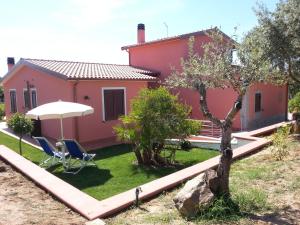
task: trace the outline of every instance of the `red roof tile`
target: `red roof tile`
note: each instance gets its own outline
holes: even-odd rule
[[[127,65],[108,64],[96,63],[81,62],[65,61],[49,60],[35,59],[21,59],[21,63],[28,64],[38,69],[50,72],[54,72],[56,74],[64,76],[68,79],[97,79],[120,80],[155,80],[157,75],[160,73],[148,70]]]

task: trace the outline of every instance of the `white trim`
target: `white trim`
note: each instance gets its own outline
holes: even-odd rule
[[[30,88],[30,99],[32,108],[33,108],[32,99],[32,91],[35,91],[36,95],[36,100],[35,98],[36,102],[36,108],[38,106],[38,102],[37,89],[35,88]]]
[[[15,89],[9,89],[9,94],[10,102],[10,113],[14,113],[18,112],[17,97],[17,90]],[[12,108],[11,105],[12,107],[11,100],[11,93],[10,95],[11,92],[15,92],[15,98],[16,112],[12,112]]]
[[[102,87],[101,93],[102,97],[102,121],[104,122],[106,121],[105,116],[105,112],[104,95],[104,91],[107,90],[123,90],[124,92],[124,114],[127,115],[127,110],[126,93],[126,87]]]

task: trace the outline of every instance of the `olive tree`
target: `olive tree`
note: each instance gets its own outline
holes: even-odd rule
[[[19,134],[19,147],[20,155],[22,155],[22,139],[24,135],[29,133],[32,131],[33,127],[32,121],[30,119],[26,118],[24,114],[19,113],[15,113],[8,121],[8,125],[18,136]]]
[[[262,53],[260,51],[252,52],[251,49],[256,43],[251,39],[243,40],[248,43],[245,45],[239,45],[233,40],[224,36],[217,28],[206,34],[210,37],[210,41],[202,46],[203,50],[202,56],[194,52],[194,38],[191,37],[189,43],[189,54],[187,58],[181,60],[181,70],[173,72],[166,81],[167,86],[178,88],[179,87],[192,89],[198,91],[200,98],[200,107],[204,116],[214,124],[222,129],[222,133],[220,149],[221,155],[219,164],[216,173],[215,184],[215,191],[211,190],[216,194],[220,194],[225,196],[229,196],[229,176],[232,159],[231,136],[233,119],[241,109],[243,97],[247,89],[250,85],[261,81],[260,74],[268,72],[268,65],[256,60],[260,57],[254,56]],[[221,88],[223,89],[230,88],[234,90],[236,94],[236,98],[233,102],[231,98],[227,101],[232,101],[232,105],[225,118],[218,118],[212,113],[208,107],[207,90],[210,88]],[[233,49],[237,52],[240,62],[239,66],[232,64],[232,53]],[[218,104],[216,101],[214,104]]]
[[[299,87],[300,81],[300,0],[285,0],[278,3],[274,12],[269,11],[263,4],[259,5],[255,11],[258,19],[258,25],[249,32],[247,36],[249,37],[254,36],[257,40],[257,45],[254,47],[263,53],[261,57],[263,61],[268,60],[273,69],[277,69],[281,71],[280,75],[271,77],[274,80],[288,82],[292,85]]]
[[[293,127],[293,129],[294,133],[299,134],[300,132],[300,92],[298,92],[289,102],[288,107],[290,112],[293,113],[293,119],[297,120],[296,121]]]
[[[187,119],[190,112],[190,108],[178,102],[177,97],[170,94],[168,90],[162,87],[156,89],[142,89],[138,96],[133,99],[131,103],[131,112],[127,115],[120,118],[122,123],[114,128],[119,138],[122,140],[132,143],[134,152],[138,163],[141,164],[151,166],[160,166],[169,165],[173,163],[164,158],[160,154],[164,147],[165,140],[171,138],[176,138],[183,139],[192,134],[194,134],[201,130],[199,122]]]

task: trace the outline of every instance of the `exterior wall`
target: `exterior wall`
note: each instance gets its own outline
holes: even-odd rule
[[[245,126],[244,129],[247,130],[251,129],[255,129],[269,125],[275,123],[284,121],[286,119],[287,99],[287,85],[281,86],[277,86],[269,84],[256,84],[251,86],[247,92],[246,97],[247,110],[244,122]],[[262,110],[259,112],[255,112],[255,93],[261,93],[261,104]]]
[[[233,128],[236,130],[245,130],[252,129],[280,121],[284,120],[286,116],[286,103],[287,99],[286,92],[286,87],[277,87],[270,85],[257,84],[251,87],[244,99],[242,110],[235,118],[233,124]],[[160,79],[163,80],[172,73],[172,67],[176,70],[181,70],[180,61],[181,58],[187,58],[188,54],[188,37],[174,40],[133,47],[129,49],[129,64],[131,65],[159,71],[161,72]],[[235,102],[237,95],[232,89],[220,90],[222,89],[211,89],[207,91],[208,106],[213,114],[222,119],[226,116],[230,108]],[[179,97],[182,102],[186,103],[192,107],[191,118],[204,119],[199,104],[199,94],[195,91],[180,89],[178,89]],[[200,55],[203,53],[202,45],[210,41],[210,38],[204,35],[195,36],[194,50]],[[262,113],[254,113],[254,97],[255,91],[262,91],[262,106],[264,110]]]
[[[86,116],[77,118],[78,122],[78,138],[81,143],[103,142],[107,142],[107,144],[115,143],[115,135],[113,131],[113,126],[117,125],[119,122],[118,120],[108,121],[103,121],[103,117],[102,98],[102,88],[116,88],[120,87],[125,88],[125,95],[126,99],[125,104],[125,113],[127,114],[130,110],[130,100],[135,97],[142,88],[146,88],[148,83],[147,81],[121,81],[101,80],[96,81],[79,81],[77,85],[77,102],[80,103],[92,106],[94,109],[94,113]],[[85,96],[88,96],[88,99],[85,99]]]
[[[187,58],[188,54],[188,38],[183,39],[179,39],[171,41],[136,47],[131,48],[129,51],[130,65],[160,71],[161,73],[160,79],[163,80],[172,73],[172,68],[178,70],[182,69],[180,63],[181,58]],[[219,118],[224,119],[236,99],[236,94],[233,90],[227,89],[228,90],[214,89],[216,90],[209,89],[207,95],[209,109]],[[200,109],[199,100],[199,94],[195,91],[184,89],[179,89],[179,97],[182,102],[192,106],[192,110],[191,117],[197,119],[205,119]],[[202,45],[210,41],[209,37],[203,35],[195,37],[194,49],[200,56],[203,52]],[[233,129],[240,129],[240,115],[238,114],[235,119],[233,125]]]
[[[78,103],[89,105],[94,108],[94,114],[89,115],[82,117],[63,119],[64,135],[65,138],[75,138],[81,143],[90,143],[94,142],[95,146],[99,146],[99,142],[103,141],[107,144],[112,144],[116,143],[115,135],[113,131],[113,127],[120,122],[118,120],[110,121],[103,121],[102,112],[102,87],[109,88],[124,87],[126,100],[125,102],[127,114],[130,110],[130,100],[137,95],[140,89],[147,87],[148,83],[147,81],[114,81],[110,80],[86,81],[67,81],[39,71],[34,70],[28,67],[23,67],[10,79],[4,84],[4,87],[6,115],[11,116],[10,107],[10,100],[9,89],[16,89],[17,97],[17,106],[18,112],[26,113],[24,105],[23,93],[23,89],[26,88],[26,81],[29,81],[37,91],[37,104],[40,105],[50,102],[56,101],[60,99],[64,101],[74,101],[75,98]],[[42,135],[56,140],[60,138],[60,125],[59,120],[54,119],[52,120],[42,120]],[[88,95],[88,99],[84,98]]]
[[[23,93],[23,89],[27,88],[26,82],[29,81],[30,85],[33,85],[37,92],[37,105],[41,105],[47,103],[59,100],[70,101],[72,100],[72,87],[71,83],[61,79],[36,70],[30,68],[26,66],[24,66],[13,76],[4,84],[5,105],[6,113],[8,119],[11,115],[10,106],[10,100],[9,89],[16,89],[17,105],[17,111],[22,113],[26,113],[24,100]],[[42,127],[42,134],[47,137],[58,139],[60,136],[60,127],[59,120],[45,120],[41,121]],[[75,135],[71,128],[73,123],[72,119],[63,119],[64,130],[64,134],[66,138],[71,138]]]

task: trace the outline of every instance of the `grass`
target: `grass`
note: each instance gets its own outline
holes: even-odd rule
[[[138,166],[134,164],[135,158],[130,146],[124,144],[100,149],[95,151],[96,155],[95,160],[97,167],[85,167],[79,174],[75,175],[63,173],[63,169],[62,166],[54,166],[49,169],[48,170],[55,175],[74,186],[97,199],[101,200],[151,181],[174,172],[179,169],[171,168],[157,168],[157,169]],[[217,151],[202,149],[193,149],[190,151],[177,151],[176,156],[176,160],[183,164],[182,168],[189,166],[196,163],[201,162],[218,155]],[[39,150],[29,145],[23,143],[23,156],[35,163],[39,163],[43,157],[43,153]],[[19,152],[18,144],[18,140],[11,137],[0,132],[0,143],[5,145],[14,151]]]
[[[108,225],[131,224],[167,224],[178,225],[187,224],[191,225],[206,224],[239,224],[243,225],[254,224],[300,224],[299,214],[300,210],[300,166],[300,149],[299,140],[289,140],[290,154],[282,161],[275,161],[270,147],[256,154],[244,159],[235,162],[231,168],[230,180],[231,200],[227,202],[222,198],[215,200],[211,206],[203,210],[194,218],[189,219],[181,217],[176,209],[172,200],[181,188],[175,190],[167,193],[142,205],[142,208],[135,208],[122,213],[116,217],[105,220]]]
[[[1,112],[4,112],[4,103],[0,103],[0,121],[2,121]]]

